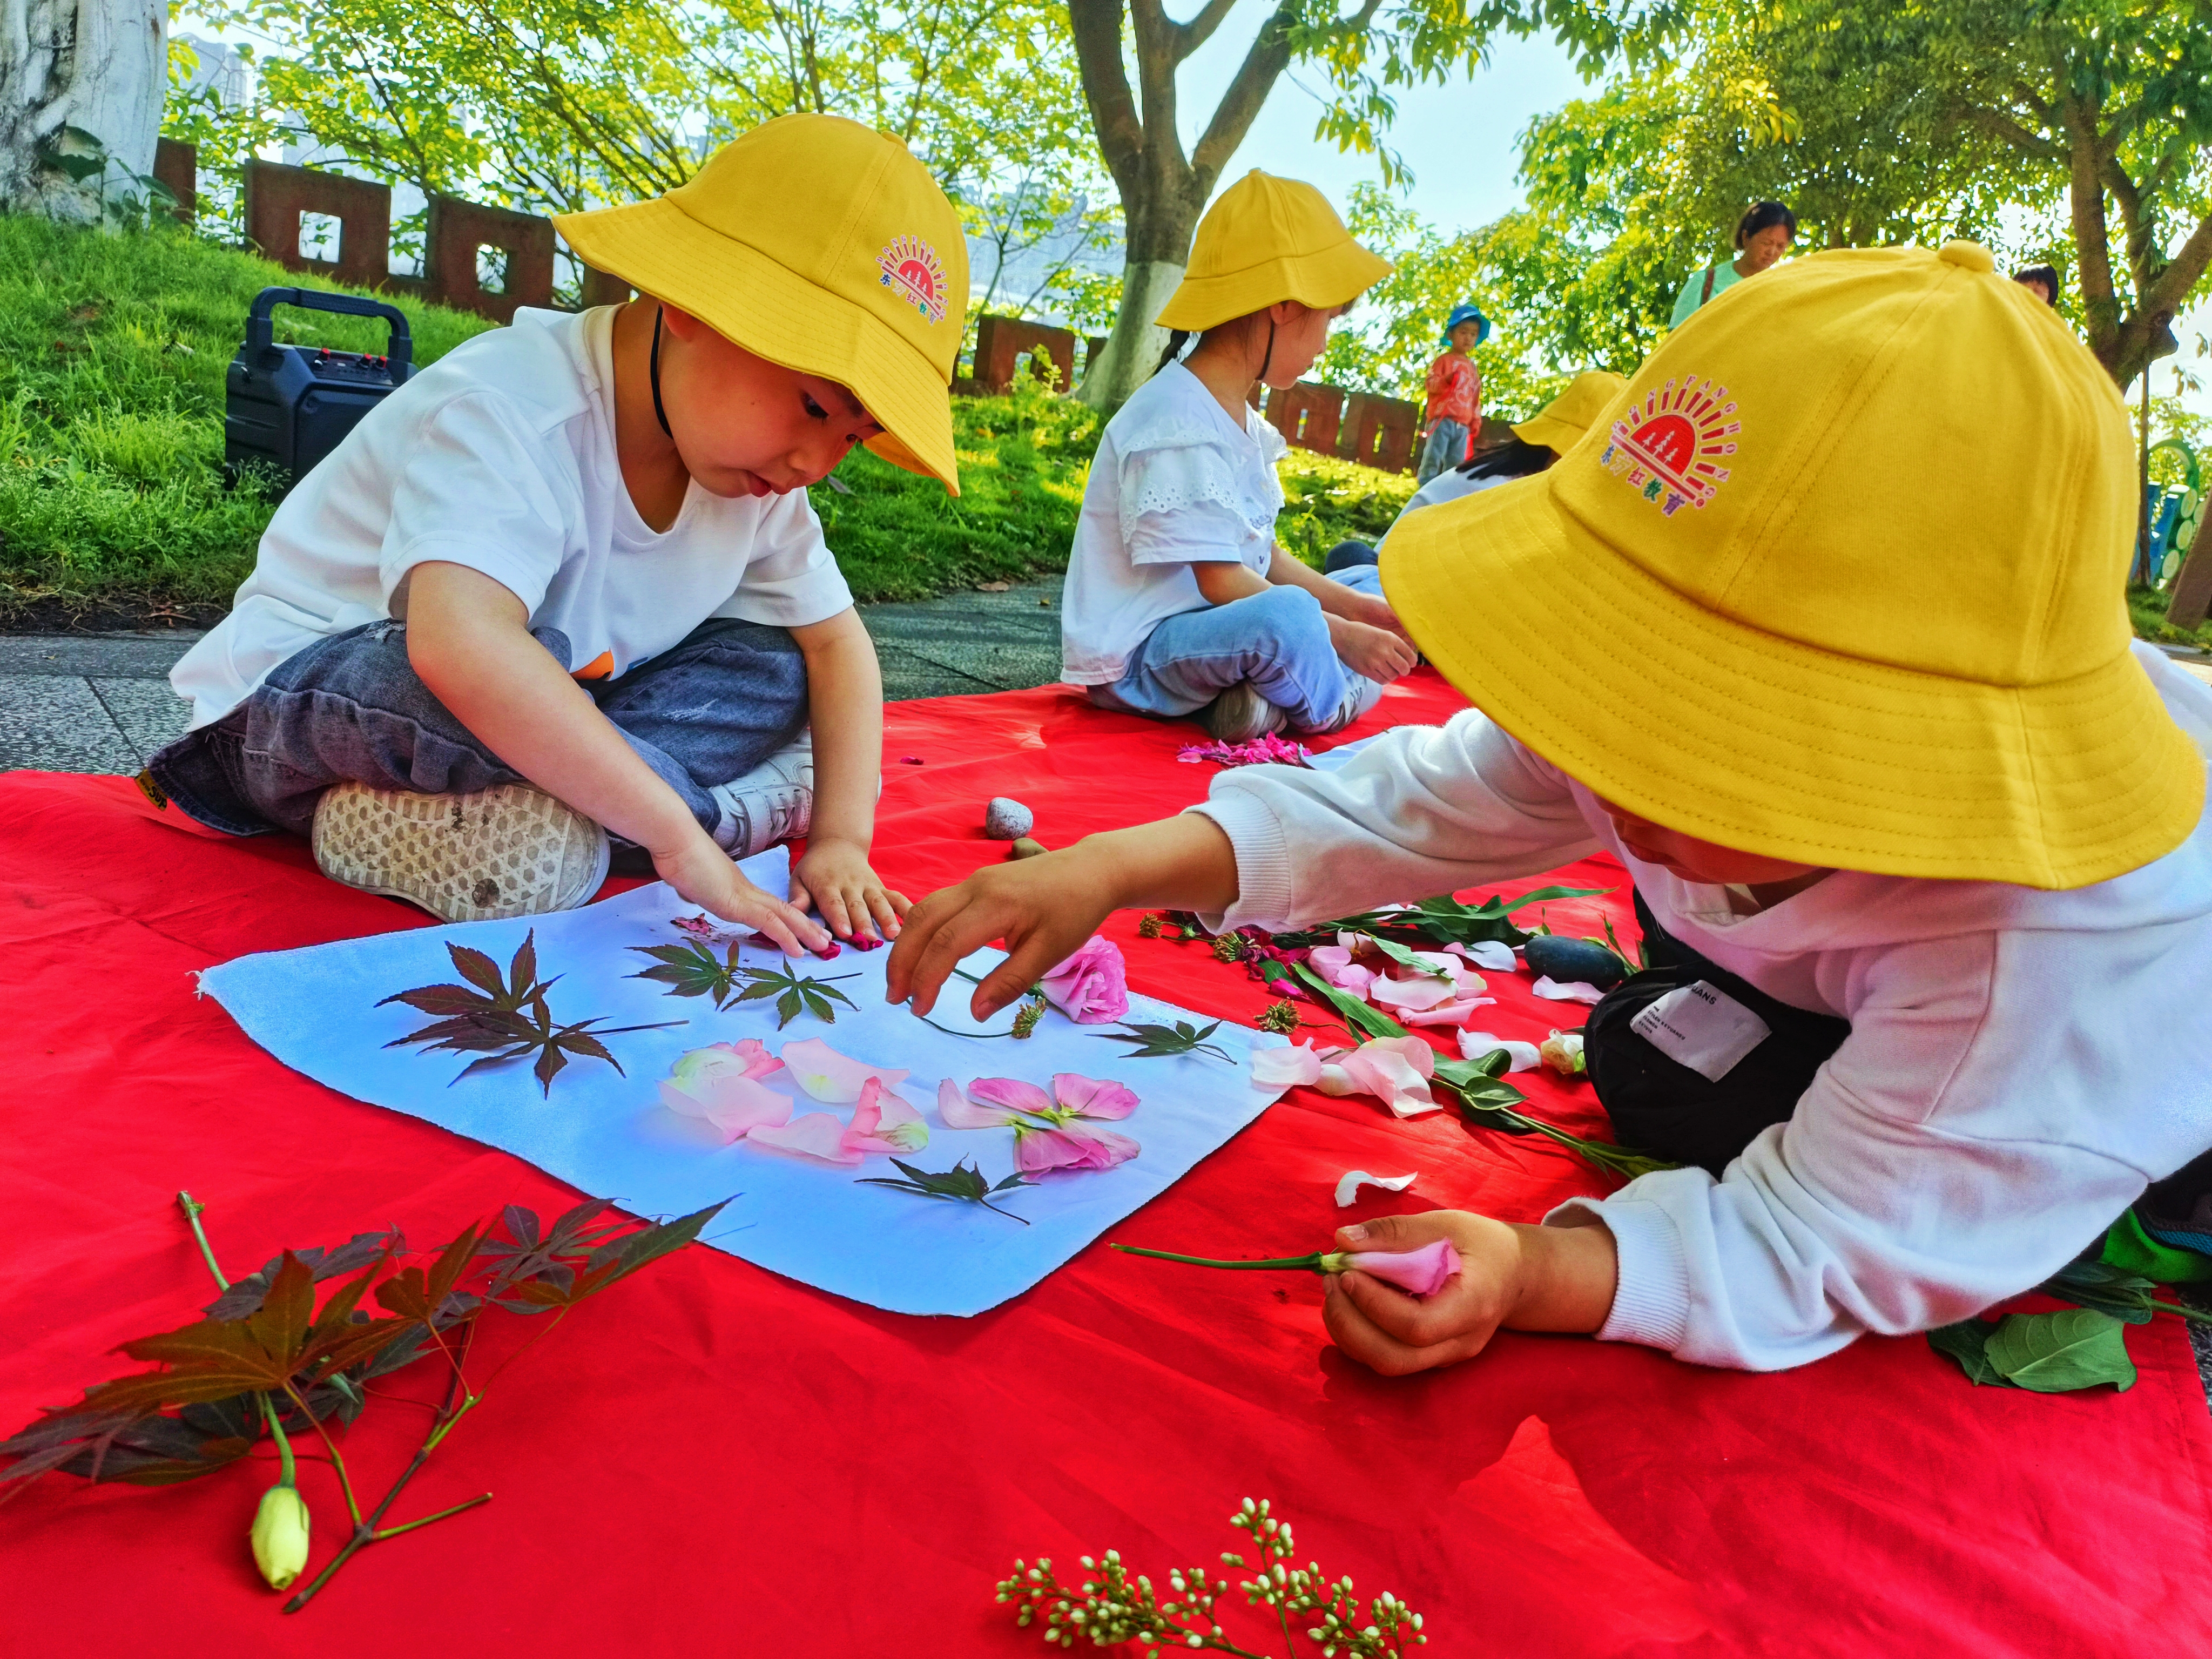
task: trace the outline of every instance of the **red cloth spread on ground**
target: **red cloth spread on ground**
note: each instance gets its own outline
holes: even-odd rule
[[[1630,1346],[1506,1333],[1476,1362],[1409,1380],[1377,1378],[1328,1345],[1312,1278],[1212,1273],[1091,1249],[1017,1301],[975,1320],[911,1319],[852,1305],[709,1249],[687,1249],[589,1304],[503,1376],[400,1500],[393,1522],[495,1491],[492,1504],[366,1552],[300,1617],[280,1618],[246,1550],[260,1470],[155,1490],[50,1475],[0,1513],[0,1645],[26,1655],[680,1652],[958,1656],[1042,1651],[991,1598],[1012,1559],[1118,1549],[1154,1578],[1243,1543],[1224,1519],[1243,1496],[1269,1496],[1325,1570],[1408,1599],[1443,1656],[2104,1655],[2202,1650],[2210,1419],[2175,1321],[2130,1329],[2140,1384],[2064,1397],[1974,1387],[1920,1340],[1872,1340],[1787,1375],[1716,1373]],[[210,842],[161,825],[127,781],[21,774],[0,781],[0,913],[12,1034],[0,1181],[10,1248],[0,1279],[0,1428],[126,1368],[113,1343],[184,1322],[211,1294],[172,1195],[193,1191],[230,1269],[393,1222],[429,1245],[513,1200],[554,1214],[576,1195],[517,1159],[335,1094],[280,1066],[191,988],[191,972],[234,956],[423,923],[418,912],[324,882],[296,841]],[[1114,1237],[1199,1254],[1288,1254],[1316,1248],[1348,1217],[1458,1204],[1522,1219],[1595,1182],[1548,1146],[1297,1090]],[[1201,796],[1215,768],[1176,763],[1189,729],[1107,715],[1058,688],[890,708],[879,866],[916,896],[1004,853],[979,833],[988,796],[1030,803],[1047,844],[1169,812]],[[1132,915],[1112,925],[1141,990],[1249,1019],[1265,994],[1200,945],[1137,939]],[[420,1438],[422,1412],[379,1401],[347,1443],[362,1484],[380,1494]],[[1492,1030],[1534,1039],[1586,1011],[1531,999],[1526,975],[1493,975]],[[1423,672],[1349,735],[1446,714],[1456,700]],[[1588,1131],[1599,1121],[1587,1087],[1522,1073],[1536,1109]],[[1413,1191],[1334,1207],[1335,1178],[1349,1168],[1422,1174]],[[1602,903],[1550,907],[1560,931],[1630,930],[1625,887]],[[323,1563],[343,1516],[326,1468],[303,1464]],[[1558,878],[1619,887],[1619,867],[1593,860]],[[1278,1644],[1240,1607],[1224,1622],[1255,1650]],[[509,1320],[479,1346],[495,1358],[523,1326]]]

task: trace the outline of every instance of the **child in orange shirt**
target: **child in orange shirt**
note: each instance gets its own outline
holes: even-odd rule
[[[1425,441],[1417,471],[1418,485],[1468,459],[1473,435],[1480,427],[1481,373],[1469,354],[1487,337],[1491,325],[1474,305],[1463,302],[1455,307],[1448,318],[1443,337],[1444,351],[1431,365],[1426,375]]]

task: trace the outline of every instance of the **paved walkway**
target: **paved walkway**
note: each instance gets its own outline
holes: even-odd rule
[[[200,635],[189,629],[158,633],[79,635],[0,635],[0,769],[24,769],[129,775],[140,770],[151,753],[184,732],[187,710],[166,684],[170,666]],[[968,592],[917,602],[861,606],[882,660],[887,698],[894,700],[1024,689],[1059,678],[1059,581],[1018,586],[1000,593]]]

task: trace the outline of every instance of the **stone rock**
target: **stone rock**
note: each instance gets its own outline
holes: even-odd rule
[[[1023,804],[1009,798],[993,798],[988,804],[985,823],[985,834],[991,838],[1005,841],[1015,841],[1029,835],[1034,825],[1034,812]]]

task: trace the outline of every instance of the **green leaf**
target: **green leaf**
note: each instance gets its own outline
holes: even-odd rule
[[[1399,1037],[1407,1034],[1405,1028],[1386,1014],[1328,982],[1304,962],[1296,964],[1294,970],[1303,982],[1323,998],[1354,1030],[1365,1032],[1370,1037]]]
[[[1998,1371],[1985,1352],[1989,1338],[1998,1328],[1996,1322],[1972,1318],[1926,1332],[1926,1339],[1932,1348],[1954,1360],[1976,1386],[2017,1387]]]
[[[777,1001],[780,1030],[801,1012],[801,997],[799,990],[792,989],[783,993]]]
[[[2067,1392],[2109,1382],[2123,1392],[2133,1385],[2138,1375],[2126,1351],[2124,1322],[2107,1314],[2087,1309],[2070,1309],[2051,1313],[2008,1315],[1988,1339],[1985,1352],[1993,1369],[2015,1386],[2040,1392]]]

